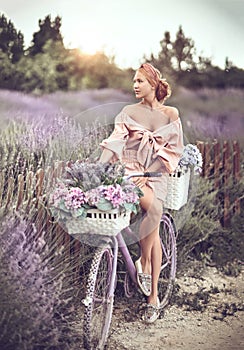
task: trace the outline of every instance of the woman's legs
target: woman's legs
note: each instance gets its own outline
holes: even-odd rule
[[[157,301],[158,289],[158,280],[159,278],[162,259],[162,252],[159,235],[159,227],[160,221],[162,214],[162,202],[156,198],[151,188],[147,186],[143,187],[144,196],[142,198],[141,196],[140,205],[146,212],[141,224],[140,229],[141,261],[144,274],[145,273],[152,274],[152,290],[151,294],[148,298],[148,303],[156,305]]]
[[[148,303],[150,303],[156,305],[157,301],[158,291],[158,281],[160,273],[162,261],[162,250],[159,235],[159,233],[155,240],[152,249],[152,258],[151,262],[152,266],[152,292],[150,296],[148,298]]]

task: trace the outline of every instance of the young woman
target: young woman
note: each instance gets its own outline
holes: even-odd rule
[[[142,291],[148,298],[148,302],[144,317],[145,321],[150,323],[155,321],[159,315],[158,282],[162,257],[162,253],[159,236],[159,228],[160,220],[163,210],[163,202],[167,193],[167,174],[173,172],[177,165],[183,149],[183,136],[181,123],[177,108],[164,105],[164,101],[172,94],[169,85],[161,76],[159,71],[150,64],[144,63],[136,72],[134,78],[134,90],[136,98],[140,99],[139,103],[125,106],[115,119],[114,130],[110,136],[101,143],[103,151],[99,161],[104,162],[112,162],[118,160],[125,164],[125,169],[127,174],[135,172],[162,172],[162,177],[150,178],[138,177],[133,180],[138,187],[144,192],[140,200],[140,204],[145,214],[140,225],[140,234],[141,257],[135,262],[138,283]]]

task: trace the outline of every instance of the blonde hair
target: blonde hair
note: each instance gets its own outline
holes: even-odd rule
[[[155,87],[155,94],[158,101],[162,102],[166,100],[171,94],[171,90],[170,86],[166,80],[161,77],[161,72],[152,65],[148,63],[143,63],[138,70],[139,71],[144,75],[151,85]]]

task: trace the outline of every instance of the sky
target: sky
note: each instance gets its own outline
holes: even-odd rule
[[[160,50],[160,42],[163,38],[165,31],[169,31],[173,40],[181,24],[185,35],[185,37],[193,38],[198,55],[212,58],[212,63],[224,69],[225,58],[228,57],[237,67],[244,68],[244,0],[117,0],[43,0],[39,1],[29,0],[0,0],[0,12],[13,22],[15,28],[23,33],[26,47],[30,45],[33,35],[39,28],[38,23],[39,19],[43,19],[50,14],[53,21],[58,14],[62,19],[61,33],[67,48],[80,48],[83,52],[92,54],[102,49],[107,55],[114,55],[116,63],[123,68],[131,67],[136,69],[143,60],[143,56],[150,57],[152,52],[156,57]]]

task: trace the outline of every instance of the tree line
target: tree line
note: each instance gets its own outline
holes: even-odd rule
[[[21,31],[17,31],[13,23],[2,13],[0,19],[0,88],[27,92],[46,93],[62,90],[77,90],[89,88],[119,88],[124,90],[131,89],[131,78],[134,73],[133,68],[121,69],[115,63],[115,57],[109,57],[102,51],[92,55],[85,54],[78,49],[69,49],[64,46],[61,30],[62,19],[57,15],[53,21],[50,15],[39,21],[39,30],[34,33],[30,46],[25,50],[24,45],[24,37]],[[160,50],[158,54],[142,58],[142,62],[149,62],[156,66],[168,80],[176,84],[192,89],[204,87],[219,88],[225,88],[229,87],[244,88],[244,70],[235,66],[227,57],[225,61],[225,69],[213,65],[211,59],[207,57],[197,56],[194,41],[186,36],[180,25],[175,39],[171,38],[170,32],[166,31],[163,38],[160,42]]]

